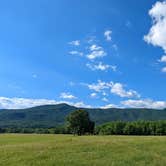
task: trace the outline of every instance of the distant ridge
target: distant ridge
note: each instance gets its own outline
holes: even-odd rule
[[[63,125],[65,122],[65,117],[71,112],[79,108],[63,103],[64,104],[51,105],[37,106],[32,108],[20,109],[1,109],[0,112],[0,127],[52,127],[60,125]],[[122,120],[123,121],[127,121],[146,120],[166,120],[166,109],[161,110],[140,108],[135,108],[123,109],[115,108],[103,109],[97,108],[93,109],[83,108],[81,109],[87,110],[90,114],[91,119],[97,123],[95,124],[100,124],[112,121]]]

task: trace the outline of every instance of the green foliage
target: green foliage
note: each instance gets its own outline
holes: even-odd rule
[[[6,128],[0,128],[0,133],[23,133],[27,134],[29,133],[44,134],[71,134],[70,130],[68,130],[66,126],[56,126],[58,127],[50,128],[29,128],[31,127],[27,128],[29,127],[25,128],[14,128],[16,127],[8,128],[10,127]]]
[[[107,124],[100,125],[96,127],[94,132],[93,132],[94,128],[94,123],[90,121],[89,124],[88,128],[86,130],[84,129],[82,130],[86,133],[94,133],[94,134],[98,135],[166,135],[166,121],[144,121],[124,122],[120,121],[105,123]],[[0,133],[24,133],[29,134],[27,133],[46,134],[70,134],[75,132],[77,135],[77,131],[76,129],[72,130],[69,126],[55,126],[57,127],[49,128],[24,128],[17,128],[13,127],[9,128],[0,128]]]
[[[73,111],[78,109],[78,108],[64,104],[60,104],[56,105],[48,105],[25,109],[7,110],[0,110],[0,127],[3,128],[35,128],[53,128],[56,126],[60,126],[64,125],[65,121],[65,117]],[[98,125],[108,122],[113,121],[129,121],[148,120],[152,121],[161,120],[165,120],[166,118],[166,109],[164,110],[142,109],[121,109],[112,108],[108,109],[83,109],[88,112],[89,112],[89,115],[92,121],[93,121]]]
[[[118,122],[113,122],[107,123],[97,127],[96,130],[96,134],[111,135],[146,135],[166,135],[166,121],[140,121],[130,122],[126,122],[116,121]]]
[[[94,127],[94,122],[91,121],[89,117],[89,113],[87,111],[81,110],[78,110],[74,111],[67,116],[67,120],[69,129],[71,130],[73,134],[82,135],[84,135],[86,133],[93,133]]]

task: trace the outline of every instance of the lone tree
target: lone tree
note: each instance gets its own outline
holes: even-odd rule
[[[86,133],[92,134],[94,132],[94,128],[95,124],[94,122],[90,120],[89,115],[89,113],[87,111],[83,110],[78,110],[74,111],[67,116],[67,120],[69,129],[71,130],[73,134],[82,135],[84,135]]]

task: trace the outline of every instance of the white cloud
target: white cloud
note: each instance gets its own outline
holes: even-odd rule
[[[92,70],[94,71],[97,70],[105,71],[110,68],[114,71],[116,70],[115,67],[116,66],[111,66],[107,64],[102,64],[104,63],[100,62],[96,64],[92,64],[88,63],[85,65]]]
[[[104,96],[108,96],[109,95],[105,92],[102,92],[103,97]]]
[[[145,36],[144,35],[144,39],[146,42],[155,46],[159,46],[160,47],[166,52],[166,1],[160,2],[158,1],[152,8],[149,12],[149,14],[151,17],[153,21],[153,24],[151,28],[150,29],[149,33]]]
[[[131,89],[127,90],[124,89],[124,85],[120,83],[108,82],[104,82],[100,80],[99,79],[97,83],[89,84],[84,84],[91,90],[93,90],[97,92],[102,92],[102,94],[106,92],[103,90],[110,90],[111,93],[116,95],[120,97],[135,98],[133,97],[139,98],[140,96],[140,94],[137,94],[139,93]]]
[[[91,90],[93,90],[97,92],[100,92],[105,89],[109,89],[111,83],[107,83],[100,80],[99,79],[97,83],[87,84],[83,84],[85,85]]]
[[[103,96],[102,101],[106,102],[110,101],[105,97],[104,98]]]
[[[79,46],[80,45],[80,41],[79,40],[76,40],[69,42],[69,44],[75,46]]]
[[[70,51],[69,54],[74,55],[84,56],[83,55],[83,53],[78,51]]]
[[[25,108],[37,106],[41,105],[52,104],[56,104],[58,103],[54,100],[40,99],[35,99],[19,98],[14,98],[0,97],[0,108],[9,109],[16,109]]]
[[[166,63],[166,55],[163,55],[159,61],[159,62],[164,63]],[[166,66],[162,68],[161,71],[161,72],[166,73]]]
[[[111,37],[112,31],[110,30],[106,30],[104,33],[104,35],[107,41],[111,41],[112,38]]]
[[[88,108],[92,108],[92,106],[90,105],[88,105],[81,101],[82,102],[77,102],[73,104],[74,103],[70,103],[70,105],[74,105],[76,107]]]
[[[157,1],[152,7],[149,12],[149,14],[151,17],[153,21],[152,27],[150,29],[148,34],[144,36],[144,40],[149,44],[152,44],[153,46],[157,46],[162,48],[166,54],[166,1],[160,2],[161,1]],[[166,62],[166,57],[165,55],[161,57],[160,62]],[[165,67],[160,71],[165,72],[166,72],[166,67]]]
[[[64,103],[75,106],[76,107],[88,108],[92,108],[92,106],[86,104],[82,101],[74,103],[74,102],[63,101],[59,101],[46,99],[39,99],[21,98],[14,98],[0,97],[0,108],[3,109],[19,109],[28,108],[36,106],[47,105],[52,105]],[[132,108],[149,108],[158,109],[162,109],[166,108],[166,101],[154,101],[150,99],[140,100],[133,100],[129,99],[131,100],[126,100],[121,102],[121,107],[117,105],[113,104],[109,104],[105,106],[101,107],[102,108],[123,108],[127,107]]]
[[[140,96],[137,92],[133,90],[128,90],[127,92],[124,88],[124,85],[120,83],[112,83],[111,89],[111,93],[115,94],[121,97],[128,97],[129,98],[134,97],[138,97],[139,99]]]
[[[46,105],[52,105],[64,103],[77,107],[91,108],[93,106],[88,105],[81,101],[79,102],[74,103],[74,102],[63,101],[59,101],[46,99],[38,99],[18,98],[14,98],[0,97],[0,109],[21,109],[33,107],[37,106]]]
[[[92,70],[94,71],[96,70],[107,71],[110,67],[111,70],[115,72],[117,70],[117,66],[113,65],[103,64],[105,63],[100,62],[96,64],[92,64],[88,63],[85,65]]]
[[[106,53],[101,46],[93,45],[91,45],[89,49],[90,51],[90,52],[87,56],[87,57],[89,60],[93,60],[97,58],[100,58],[106,56]]]
[[[88,59],[93,60],[97,58],[100,58],[105,56],[106,54],[107,53],[103,50],[97,50],[93,51],[89,54],[87,56]]]
[[[105,109],[114,108],[118,108],[118,106],[114,104],[110,104],[103,106],[100,108]]]
[[[166,101],[155,101],[148,99],[144,99],[146,100],[130,100],[122,101],[121,104],[123,104],[124,107],[137,108],[146,108],[161,109],[166,108]]]
[[[92,98],[96,98],[97,97],[97,93],[91,93],[90,96]]]
[[[166,73],[166,67],[164,67],[160,70],[164,73]]]
[[[163,55],[159,61],[160,62],[164,62],[165,64],[166,60],[166,55]]]
[[[89,51],[101,50],[103,48],[99,46],[96,45],[96,44],[92,44],[94,45],[91,45],[89,49],[91,50]]]
[[[67,99],[76,99],[76,97],[69,93],[66,93],[64,92],[60,94],[60,98]]]

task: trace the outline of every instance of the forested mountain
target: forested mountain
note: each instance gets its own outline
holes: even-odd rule
[[[64,124],[66,116],[72,111],[73,111],[80,108],[78,108],[65,104],[59,104],[55,105],[51,105],[39,106],[31,108],[23,109],[14,109],[8,110],[6,109],[0,110],[0,127],[53,127]],[[146,109],[123,109],[112,108],[108,109],[86,109],[90,114],[91,119],[97,124],[100,124],[112,121],[123,120],[121,121],[126,121],[147,120],[166,120],[166,109],[162,110]]]

